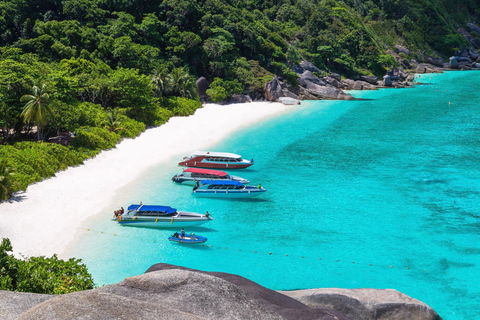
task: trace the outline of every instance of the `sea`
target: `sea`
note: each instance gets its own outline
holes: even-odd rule
[[[358,99],[353,101],[304,101],[293,111],[249,127],[230,135],[209,150],[236,153],[256,162],[252,167],[228,172],[247,179],[254,185],[260,184],[268,191],[257,198],[238,200],[196,198],[192,193],[192,187],[176,184],[170,179],[183,170],[176,162],[147,169],[135,182],[118,191],[115,199],[106,199],[114,209],[134,203],[169,205],[181,211],[209,212],[216,220],[185,230],[207,237],[207,243],[195,245],[171,243],[166,239],[177,230],[125,227],[112,220],[113,210],[107,210],[84,223],[80,237],[70,254],[86,264],[98,286],[120,282],[125,278],[141,274],[156,263],[166,263],[201,270],[238,274],[273,290],[293,290],[330,287],[394,289],[428,304],[445,320],[474,319],[480,316],[480,73],[472,71],[416,75],[414,88],[348,92]]]

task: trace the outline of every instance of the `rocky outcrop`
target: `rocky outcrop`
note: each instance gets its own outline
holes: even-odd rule
[[[18,319],[21,315],[37,305],[42,303],[56,296],[52,295],[31,293],[5,291],[0,290],[0,319],[5,320],[13,320]]]
[[[277,102],[279,97],[283,97],[284,96],[282,92],[282,85],[278,77],[274,77],[272,80],[264,85],[264,95],[266,100],[268,101]]]
[[[293,98],[287,97],[280,97],[278,101],[285,105],[297,105],[302,103],[298,100]]]
[[[8,320],[41,320],[86,319],[93,320],[116,319],[169,319],[190,320],[223,319],[334,320],[380,319],[385,320],[408,319],[427,320],[440,319],[433,310],[421,302],[393,290],[358,289],[354,290],[330,289],[317,289],[283,292],[273,291],[238,275],[216,272],[205,272],[167,264],[156,264],[148,269],[145,274],[128,278],[119,283],[105,286],[100,288],[56,296],[0,291],[0,318]]]
[[[248,95],[243,95],[235,94],[227,100],[227,103],[231,104],[242,103],[248,103],[252,102],[252,98]]]
[[[456,69],[460,66],[459,65],[458,61],[455,56],[453,56],[449,58],[449,64],[450,68],[455,69]]]
[[[196,82],[197,85],[197,89],[200,99],[205,99],[207,98],[206,91],[209,87],[209,84],[206,78],[204,77],[200,77]]]
[[[361,80],[362,80],[369,83],[370,84],[376,85],[378,82],[378,77],[374,76],[361,76]]]
[[[317,307],[330,308],[341,312],[345,315],[353,319],[360,320],[409,320],[418,319],[441,320],[440,316],[431,308],[423,302],[412,298],[395,290],[387,289],[345,289],[329,288],[327,289],[316,289],[292,291],[282,291],[280,292],[291,297],[311,307]]]

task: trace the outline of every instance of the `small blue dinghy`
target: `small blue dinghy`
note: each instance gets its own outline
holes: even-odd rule
[[[187,234],[183,234],[183,235],[176,232],[176,233],[168,238],[169,241],[180,243],[190,244],[203,243],[209,240],[205,237],[199,235],[195,235],[194,233]]]

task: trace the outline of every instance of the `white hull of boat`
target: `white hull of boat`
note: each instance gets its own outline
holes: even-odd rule
[[[219,198],[249,198],[258,196],[264,193],[267,190],[261,189],[256,189],[252,190],[197,190],[192,192],[196,196],[208,197]]]
[[[196,226],[209,222],[214,219],[203,219],[199,220],[195,219],[185,219],[177,218],[179,219],[171,218],[146,218],[138,217],[134,220],[129,218],[125,219],[125,218],[118,222],[125,226],[145,227],[158,228],[180,228]]]

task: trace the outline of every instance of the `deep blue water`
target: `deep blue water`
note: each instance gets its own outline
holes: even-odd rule
[[[445,319],[475,319],[480,308],[480,173],[480,104],[480,72],[450,72],[440,75],[423,75],[417,80],[428,84],[414,88],[351,92],[365,101],[305,101],[296,111],[249,128],[230,137],[211,150],[237,153],[255,160],[255,165],[248,169],[229,172],[248,179],[254,184],[261,183],[268,191],[264,196],[249,200],[196,199],[191,194],[191,187],[175,185],[169,178],[182,170],[174,163],[149,170],[123,193],[130,195],[117,205],[126,207],[131,202],[171,205],[181,210],[211,213],[215,221],[190,230],[210,238],[204,246],[188,246],[168,243],[166,238],[174,231],[123,227],[110,220],[110,210],[87,224],[89,229],[71,254],[84,260],[98,285],[121,281],[126,277],[140,274],[153,264],[163,262],[209,271],[220,271],[238,274],[274,290],[286,290],[328,287],[355,288],[390,288],[398,290],[431,306]]]

